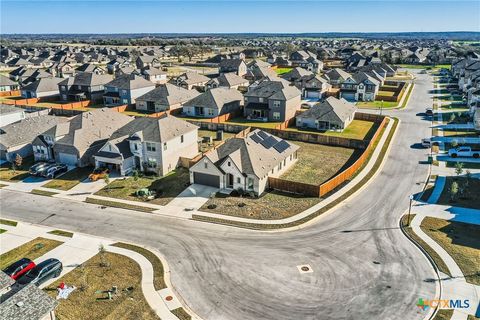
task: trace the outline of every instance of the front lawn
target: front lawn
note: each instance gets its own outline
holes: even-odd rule
[[[1,255],[0,256],[0,269],[4,269],[12,263],[17,261],[23,258],[27,258],[31,260],[35,260],[63,243],[59,241],[38,237]]]
[[[480,190],[480,179],[472,178],[468,179],[468,187],[467,184],[467,178],[462,176],[463,177],[446,177],[446,181],[445,186],[439,199],[438,204],[472,208],[476,209],[480,209],[480,192],[477,191]],[[456,180],[458,187],[458,192],[452,202],[451,192],[450,192],[452,184]],[[461,194],[462,189],[464,190],[464,195]]]
[[[239,197],[226,195],[217,193],[216,197],[207,201],[199,210],[202,211],[246,218],[271,220],[274,219],[283,219],[297,214],[307,209],[321,201],[321,198],[315,197],[306,197],[298,195],[283,193],[275,191],[263,193],[259,198]],[[212,205],[217,207],[208,208]]]
[[[28,177],[29,175],[28,171],[30,167],[35,163],[33,157],[28,157],[23,160],[21,166],[15,170],[12,169],[12,163],[6,162],[0,166],[0,180],[9,181],[20,181]]]
[[[81,168],[77,167],[54,179],[47,183],[42,187],[63,190],[68,190],[79,184],[79,183],[88,178],[88,175],[93,171],[93,167],[85,167]]]
[[[445,220],[431,217],[425,217],[421,224],[421,228],[425,233],[439,244],[442,248],[446,250],[455,261],[464,275],[467,282],[480,286],[480,226],[478,225]]]
[[[166,205],[189,185],[189,170],[182,168],[178,168],[167,175],[159,178],[155,176],[146,176],[140,177],[135,182],[133,177],[127,177],[123,179],[119,179],[115,180],[101,190],[96,193],[96,195],[127,200],[144,202],[147,201],[150,203],[161,205]],[[134,195],[135,193],[140,188],[147,188],[157,192],[156,198],[152,200],[144,200]]]
[[[290,141],[299,146],[298,155],[298,161],[279,178],[298,182],[319,185],[333,176],[343,168],[355,161],[359,153],[354,149],[316,144],[294,141]]]
[[[45,289],[51,297],[57,297],[57,288],[61,282],[77,288],[65,299],[58,300],[59,304],[55,311],[57,317],[62,320],[91,319],[159,319],[148,304],[142,292],[141,283],[141,269],[135,261],[125,256],[105,251],[103,259],[100,253],[96,255],[75,269],[56,281]],[[108,300],[107,290],[111,290],[113,286],[117,286],[117,294],[112,294],[113,300]]]

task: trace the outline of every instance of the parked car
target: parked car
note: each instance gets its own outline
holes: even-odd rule
[[[46,167],[51,165],[45,162],[39,162],[30,167],[29,172],[32,175],[38,175],[39,171],[44,169]]]
[[[56,166],[56,164],[54,163],[50,163],[45,166],[40,167],[36,172],[35,176],[40,176],[45,177],[47,172],[52,168]]]
[[[32,269],[36,266],[34,262],[27,258],[23,258],[11,264],[6,268],[2,271],[5,273],[13,279],[15,280],[19,278],[26,273]]]
[[[31,283],[32,283],[38,286],[50,279],[58,277],[61,273],[63,269],[63,265],[58,259],[50,258],[40,263],[33,268],[27,273],[18,279],[17,283],[21,285],[25,285]]]
[[[473,149],[469,146],[460,146],[462,147],[453,148],[448,150],[448,155],[454,158],[459,157],[468,157],[479,158],[480,156],[480,150],[477,150]]]
[[[433,108],[426,108],[425,114],[428,116],[432,116],[434,115]]]
[[[92,181],[97,181],[97,180],[105,178],[105,177],[109,172],[110,171],[106,168],[97,168],[89,175],[89,179]]]
[[[47,170],[43,171],[43,176],[48,178],[52,179],[63,173],[67,172],[68,170],[68,166],[64,164],[57,164],[53,166],[52,166]]]
[[[421,140],[421,143],[422,147],[427,148],[431,148],[432,144],[432,142],[430,138],[425,138]]]

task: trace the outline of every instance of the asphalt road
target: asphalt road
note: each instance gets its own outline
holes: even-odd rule
[[[425,150],[412,148],[422,138],[428,136],[428,122],[415,115],[432,104],[427,90],[432,89],[432,79],[427,75],[419,75],[407,110],[388,112],[402,120],[391,152],[381,173],[360,193],[329,215],[300,230],[276,233],[267,233],[157,216],[110,208],[102,209],[94,205],[8,191],[1,191],[1,213],[3,217],[148,245],[156,248],[164,254],[171,267],[173,285],[189,306],[204,319],[369,319],[422,319],[425,313],[414,305],[419,298],[434,298],[436,284],[425,281],[434,276],[432,268],[418,250],[406,239],[398,228],[398,219],[408,207],[408,196],[421,190],[428,168],[418,162],[426,159]],[[299,274],[296,265],[309,264],[314,273]]]

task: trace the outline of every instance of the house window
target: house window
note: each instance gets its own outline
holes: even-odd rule
[[[241,178],[239,177],[237,177],[237,183],[240,184],[241,182]]]
[[[275,120],[279,120],[280,118],[280,112],[273,112],[273,119]]]
[[[247,189],[249,190],[253,190],[254,186],[254,179],[249,177],[247,180]]]
[[[286,159],[285,157],[283,164],[285,167],[286,165]]]
[[[248,97],[244,97],[244,101],[247,102],[248,102]]]
[[[265,100],[261,97],[258,99],[260,103],[263,103],[264,101]]]
[[[231,166],[231,162],[229,161],[228,160],[227,165],[230,167]]]
[[[157,167],[157,163],[156,159],[152,158],[148,158],[147,165],[150,168],[155,168]]]
[[[127,90],[122,90],[121,92],[122,96],[128,95],[127,94]]]
[[[207,169],[208,167],[208,163],[205,159],[204,164],[204,168]]]
[[[152,143],[146,142],[146,145],[147,151],[152,152],[156,152],[156,147],[154,143]]]
[[[163,150],[166,151],[167,149],[167,145],[166,141],[163,145]]]
[[[280,107],[280,101],[275,100],[274,102],[273,100],[273,107],[278,108]]]
[[[182,134],[180,138],[182,144],[183,142],[184,144],[184,137]]]
[[[134,150],[138,151],[136,150],[138,150],[138,145],[136,144],[134,144]]]
[[[280,162],[278,166],[278,170],[279,172],[282,168],[282,162]]]

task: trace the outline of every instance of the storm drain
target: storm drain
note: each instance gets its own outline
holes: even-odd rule
[[[302,274],[305,273],[312,273],[313,271],[313,270],[310,265],[306,264],[305,265],[301,265],[297,266],[298,271]]]

